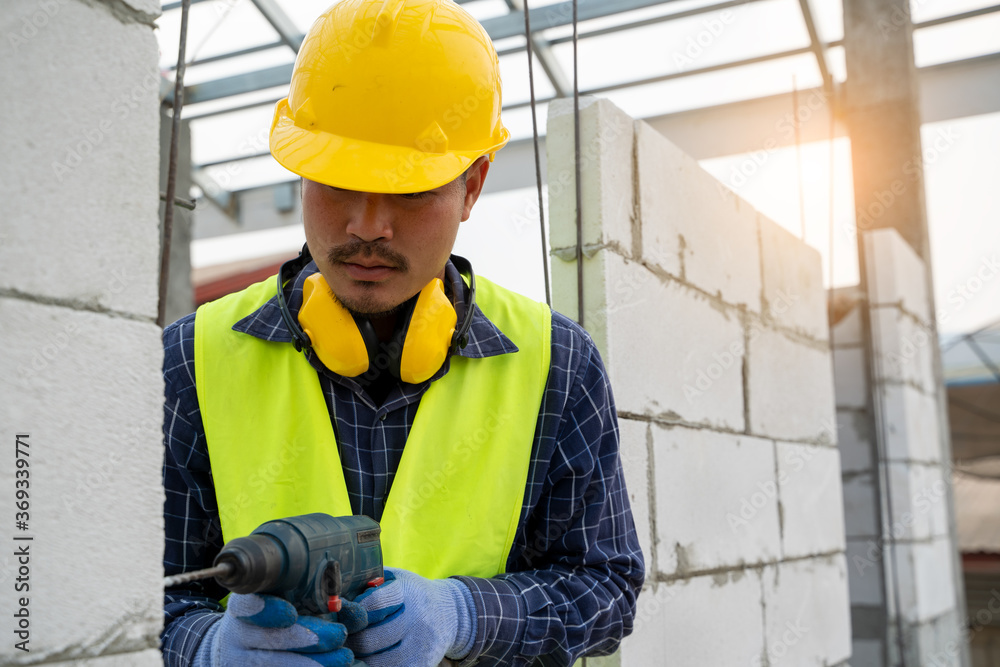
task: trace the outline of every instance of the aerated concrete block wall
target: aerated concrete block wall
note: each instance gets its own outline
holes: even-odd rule
[[[735,196],[666,139],[606,101],[585,98],[581,110],[585,324],[601,350],[615,393],[621,428],[623,465],[649,575],[638,605],[635,630],[613,658],[587,658],[586,665],[832,666],[846,664],[851,651],[844,527],[825,298],[819,255]],[[577,317],[574,145],[572,101],[553,102],[547,128],[554,308]]]
[[[870,231],[864,237],[870,310],[859,289],[842,289],[837,296],[845,312],[833,330],[837,405],[842,458],[848,562],[854,637],[854,667],[877,667],[900,664],[900,645],[908,664],[933,666],[960,665],[963,651],[962,622],[956,591],[958,586],[949,472],[934,367],[937,340],[933,333],[924,263],[894,229]],[[866,355],[865,337],[870,338],[875,360],[870,369]]]
[[[162,397],[160,329],[156,326],[158,255],[158,47],[151,23],[160,11],[157,0],[5,0],[0,15],[0,197],[0,383],[0,664],[159,665],[158,636],[162,622]]]

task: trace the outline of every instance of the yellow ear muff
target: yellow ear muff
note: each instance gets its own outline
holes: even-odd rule
[[[334,296],[322,274],[318,272],[306,278],[303,288],[303,302],[298,315],[299,323],[311,341],[312,348],[324,365],[332,371],[346,377],[355,377],[367,371],[369,366],[369,357],[365,342],[351,314]]]
[[[444,363],[452,343],[457,321],[457,312],[445,293],[443,283],[439,278],[435,278],[423,288],[419,295],[407,329],[400,360],[400,379],[408,383],[420,383],[430,378]]]

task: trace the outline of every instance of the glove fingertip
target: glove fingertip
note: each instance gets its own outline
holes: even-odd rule
[[[294,650],[300,653],[323,653],[339,649],[343,646],[347,636],[347,630],[343,624],[324,620],[318,618],[305,616],[298,619],[299,625],[316,636],[316,642],[312,645]]]
[[[355,602],[344,601],[341,610],[335,614],[335,620],[344,625],[348,633],[355,633],[367,627],[369,623],[368,613],[363,607]]]
[[[321,654],[306,656],[311,660],[317,663],[323,667],[357,667],[358,661],[355,660],[353,652],[345,648]]]
[[[264,628],[287,628],[295,624],[298,619],[298,615],[293,605],[287,601],[279,597],[271,595],[253,595],[263,603],[255,613],[245,613],[253,611],[253,600],[246,600],[236,608],[231,610],[239,620]],[[231,600],[230,608],[234,607]]]

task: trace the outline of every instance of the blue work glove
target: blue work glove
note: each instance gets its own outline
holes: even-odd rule
[[[477,626],[475,607],[471,591],[457,579],[429,580],[406,570],[386,567],[384,584],[368,590],[354,600],[368,613],[368,627],[348,636],[347,645],[370,667],[437,667],[443,658],[458,659],[465,657],[471,650]]]
[[[299,616],[291,603],[277,596],[252,594],[246,595],[230,594],[224,617],[211,627],[199,646],[194,663],[195,667],[259,666],[292,667],[363,667],[364,663],[356,662],[351,651],[343,647],[347,632],[344,624],[309,616]],[[356,627],[364,626],[363,611],[356,604],[340,613],[355,620],[350,623]]]

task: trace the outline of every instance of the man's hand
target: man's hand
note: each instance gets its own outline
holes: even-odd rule
[[[384,584],[365,592],[355,600],[368,614],[368,627],[348,637],[347,645],[371,667],[437,667],[445,657],[456,659],[465,657],[471,649],[476,630],[476,613],[471,591],[457,579],[429,580],[405,570],[386,567]]]
[[[224,617],[211,628],[203,639],[196,656],[195,667],[255,666],[294,667],[363,667],[365,663],[355,662],[351,651],[343,647],[348,632],[343,624],[306,616],[300,617],[291,603],[277,596],[230,594]]]

